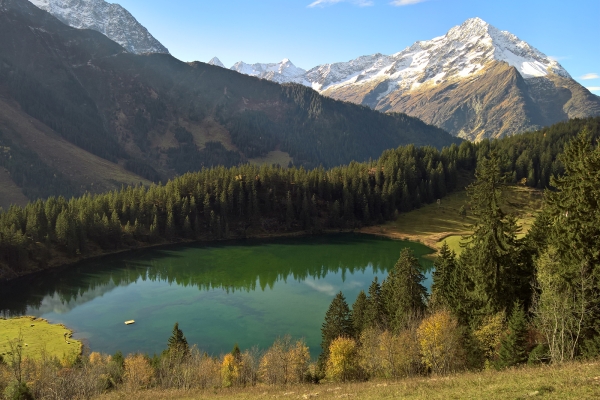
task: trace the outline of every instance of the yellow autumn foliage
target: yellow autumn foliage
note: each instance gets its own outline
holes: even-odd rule
[[[491,361],[495,360],[498,356],[498,352],[500,347],[502,337],[506,330],[506,319],[505,312],[500,312],[493,315],[486,317],[479,328],[473,332],[473,334],[477,341],[486,361],[486,366]]]
[[[95,366],[98,365],[104,365],[109,362],[111,357],[109,356],[104,356],[100,353],[96,352],[92,352],[89,356],[89,358],[90,364]]]
[[[238,360],[231,354],[226,354],[223,359],[222,363],[221,370],[222,381],[223,387],[229,387],[233,385],[238,379],[240,374],[240,364]]]
[[[447,310],[441,310],[424,319],[417,330],[417,335],[420,347],[423,364],[435,374],[446,374],[460,369],[464,364],[464,355],[458,322]]]
[[[301,383],[307,371],[310,360],[309,348],[305,344],[304,340],[292,341],[290,335],[285,336],[277,339],[273,345],[263,356],[260,363],[260,375],[264,383],[273,385],[278,384]]]
[[[154,375],[154,371],[148,359],[144,355],[138,354],[128,355],[124,361],[124,380],[126,387],[130,390],[146,389],[151,385]]]
[[[350,338],[339,337],[330,344],[329,351],[329,358],[326,367],[326,374],[327,378],[336,381],[348,381],[353,379],[359,375],[358,348],[356,341]]]
[[[359,365],[364,373],[369,377],[392,378],[396,378],[413,374],[420,363],[420,351],[416,336],[414,329],[407,329],[396,334],[386,331],[381,331],[370,328],[365,330],[361,334],[360,341],[361,345],[358,351]]]

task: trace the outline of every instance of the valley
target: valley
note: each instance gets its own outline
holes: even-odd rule
[[[456,2],[320,0],[301,2],[175,2],[168,6],[137,0],[0,0],[0,396],[1,400],[133,398],[352,398],[598,398],[600,343],[600,96],[590,38],[595,36],[594,1],[579,8],[549,3],[543,9],[511,0],[505,4]],[[259,62],[297,56],[300,68],[287,58],[278,63]]]

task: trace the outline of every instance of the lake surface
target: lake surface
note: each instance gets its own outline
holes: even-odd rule
[[[350,307],[361,289],[366,290],[376,275],[382,281],[396,261],[402,248],[411,247],[427,271],[433,263],[424,257],[432,250],[421,244],[357,234],[338,234],[333,235],[265,240],[248,240],[209,244],[177,245],[128,253],[80,263],[76,265],[46,272],[5,284],[0,286],[0,312],[6,316],[31,315],[42,317],[53,323],[62,323],[75,331],[75,337],[84,339],[92,350],[113,354],[120,349],[124,354],[140,351],[152,355],[165,349],[174,324],[178,322],[189,343],[215,355],[230,351],[236,342],[243,349],[256,345],[265,350],[279,336],[290,334],[295,338],[304,337],[314,358],[320,353],[320,329],[327,309],[335,294],[342,290]],[[124,320],[136,320],[135,325],[125,326]]]

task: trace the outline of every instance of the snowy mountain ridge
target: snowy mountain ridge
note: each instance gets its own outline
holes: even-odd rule
[[[274,63],[262,64],[264,63],[248,64],[240,61],[229,69],[248,75],[270,80],[278,83],[297,82],[295,81],[301,82],[306,70],[297,67],[288,59],[284,59],[278,63]]]
[[[117,4],[112,4],[102,0],[28,0],[39,8],[50,13],[64,23],[75,28],[96,30],[122,46],[128,51],[135,54],[152,53],[170,53],[167,49],[157,40],[125,9]]]
[[[479,18],[473,18],[449,30],[447,34],[427,41],[419,41],[402,51],[392,55],[375,54],[359,57],[351,61],[320,65],[301,74],[302,69],[298,68],[293,72],[282,72],[269,74],[270,70],[277,69],[285,60],[278,64],[255,64],[251,66],[242,62],[235,64],[231,69],[242,73],[276,81],[301,83],[321,92],[346,86],[362,85],[371,81],[388,81],[388,88],[380,94],[380,98],[395,90],[408,91],[415,89],[424,84],[438,84],[472,75],[484,69],[492,61],[503,61],[516,68],[524,79],[546,76],[551,73],[570,79],[569,74],[558,63],[509,32],[499,30]]]
[[[278,64],[249,64],[238,63],[230,69],[282,83],[294,82],[308,86],[325,95],[335,99],[364,105],[380,111],[405,113],[446,130],[456,136],[472,140],[500,137],[547,126],[562,120],[600,115],[600,99],[571,78],[568,72],[557,62],[509,32],[499,30],[479,18],[472,18],[452,28],[444,35],[429,40],[416,42],[400,52],[390,55],[379,54],[365,55],[349,61],[320,65],[303,73],[301,68],[286,70],[285,65],[293,65],[287,59]]]

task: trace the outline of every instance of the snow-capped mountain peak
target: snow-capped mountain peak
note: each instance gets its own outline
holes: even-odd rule
[[[287,58],[277,63],[273,63],[263,64],[265,63],[248,64],[240,61],[232,66],[231,69],[244,74],[274,81],[279,83],[294,82],[302,82],[302,78],[306,71],[306,70],[297,67]]]
[[[379,94],[380,98],[396,90],[405,91],[415,89],[425,84],[434,85],[456,79],[461,79],[479,72],[495,61],[503,61],[516,68],[525,79],[545,76],[552,73],[569,79],[569,75],[558,63],[507,31],[501,31],[479,18],[471,18],[460,25],[452,28],[443,36],[424,41],[419,41],[407,48],[392,55],[375,54],[359,57],[351,61],[320,65],[311,69],[304,74],[286,59],[276,64],[255,64],[251,65],[240,62],[230,68],[242,73],[280,82],[298,82],[322,92],[352,85],[363,85],[372,82],[388,81],[388,87]]]
[[[75,28],[96,30],[122,46],[128,51],[135,54],[150,53],[169,53],[167,49],[157,40],[125,9],[117,4],[112,4],[102,0],[28,0],[39,8],[48,12],[66,24]]]
[[[570,76],[557,62],[509,32],[500,30],[479,18],[472,18],[452,28],[444,35],[426,41],[418,41],[401,51],[392,55],[376,54],[362,56],[346,62],[319,65],[303,73],[286,60],[273,64],[253,64],[237,63],[232,69],[242,73],[276,81],[301,83],[335,99],[362,104],[384,112],[403,112],[438,126],[460,137],[478,140],[484,137],[497,137],[552,124],[562,119],[595,115],[600,112],[600,102],[576,82]],[[565,104],[563,94],[567,89],[572,91],[571,101]]]
[[[453,28],[445,35],[446,41],[462,43],[469,45],[474,45],[492,52],[485,55],[487,60],[503,61],[516,68],[524,78],[540,77],[553,73],[565,77],[571,77],[558,63],[514,35],[507,31],[501,31],[479,18],[471,18],[459,26]]]
[[[218,59],[220,58],[214,57],[208,62],[208,64],[216,66],[223,68],[226,68],[224,64]]]
[[[570,76],[558,63],[509,32],[499,30],[479,18],[473,18],[449,30],[447,34],[427,41],[419,41],[402,51],[390,56],[379,54],[365,56],[346,62],[322,65],[309,70],[306,75],[304,83],[320,91],[339,88],[349,85],[362,85],[372,81],[387,80],[390,84],[381,97],[397,89],[404,91],[415,89],[424,84],[437,84],[466,77],[478,73],[494,61],[503,61],[516,68],[524,78],[542,77],[551,73],[565,77]]]

